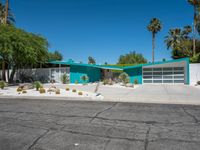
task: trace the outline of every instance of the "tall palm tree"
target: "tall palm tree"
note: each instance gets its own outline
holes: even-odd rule
[[[168,33],[168,36],[165,37],[165,42],[167,46],[167,49],[171,49],[170,48],[173,50],[181,50],[180,46],[182,39],[183,41],[183,36],[181,35],[183,35],[181,31],[181,29],[177,28],[173,29],[170,29]]]
[[[147,28],[151,33],[152,31],[152,61],[154,64],[154,59],[155,57],[154,55],[155,51],[154,53],[155,49],[155,36],[162,28],[161,21],[159,19],[155,18],[153,18],[150,22],[150,23],[147,27]]]
[[[194,17],[193,21],[194,19],[193,26],[193,31],[194,29],[193,34],[194,32],[193,39],[193,56],[197,55],[196,54],[196,28],[199,28],[199,26],[197,26],[198,21],[199,23],[198,19],[199,17],[197,12],[199,11],[200,4],[200,0],[187,0],[189,4],[190,3],[194,8]]]
[[[0,24],[9,24],[10,25],[15,23],[15,19],[13,14],[9,8],[9,0],[6,0],[6,4],[4,6],[0,1]]]

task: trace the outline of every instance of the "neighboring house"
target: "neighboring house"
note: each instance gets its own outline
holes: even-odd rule
[[[152,63],[142,64],[134,66],[122,67],[111,66],[99,65],[76,63],[72,61],[53,61],[49,63],[53,64],[62,65],[66,65],[68,68],[69,66],[70,83],[76,83],[74,82],[82,83],[81,76],[86,75],[90,78],[88,82],[94,82],[106,78],[106,76],[110,76],[110,70],[120,70],[126,72],[130,77],[130,83],[134,83],[136,79],[139,84],[188,84],[190,83],[189,64],[189,59],[187,58],[181,58],[183,59],[179,59],[168,61]]]

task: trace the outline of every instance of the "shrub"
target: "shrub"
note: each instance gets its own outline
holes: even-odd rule
[[[34,85],[37,91],[41,88],[43,87],[41,82],[40,81],[36,81],[35,83],[34,81]]]
[[[126,73],[124,72],[119,75],[119,79],[122,83],[123,81],[123,84],[126,84],[130,82],[129,75]]]
[[[25,94],[28,92],[25,90],[23,90],[22,93]]]
[[[0,88],[3,89],[4,89],[6,85],[5,81],[1,80],[3,81],[0,81]]]
[[[76,79],[75,84],[78,84],[78,80],[77,81]]]
[[[18,87],[17,90],[17,92],[21,92],[22,90],[22,88]]]
[[[73,89],[72,92],[76,92],[76,89]]]
[[[39,90],[40,94],[46,93],[46,90],[44,88],[40,88]]]
[[[109,80],[108,79],[104,79],[103,82],[104,86],[105,85],[109,83]]]
[[[56,94],[60,94],[60,89],[56,89],[55,95]]]
[[[78,92],[78,95],[83,95],[83,92]]]
[[[66,73],[61,76],[61,80],[63,84],[69,83],[69,77]]]
[[[69,91],[71,89],[67,87],[66,90],[67,91]]]
[[[138,79],[134,79],[134,84],[138,84]]]
[[[89,79],[90,78],[86,75],[84,75],[81,77],[81,81],[82,79],[85,84]]]
[[[197,85],[200,85],[200,81],[197,81]]]

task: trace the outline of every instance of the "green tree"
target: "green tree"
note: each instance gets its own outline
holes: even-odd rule
[[[49,61],[54,61],[58,60],[59,61],[63,60],[63,57],[61,53],[57,50],[53,52],[49,52]]]
[[[88,58],[88,64],[96,64],[96,62],[94,58],[90,56]]]
[[[13,26],[0,25],[0,56],[3,61],[4,61],[12,67],[12,71],[8,82],[12,82],[17,68],[23,68],[36,66],[38,64],[44,63],[47,61],[48,57],[48,43],[46,39],[42,37],[42,36],[27,32],[21,29],[18,29]]]
[[[140,64],[147,63],[147,61],[142,54],[139,54],[134,51],[127,54],[123,55],[122,56],[121,54],[118,60],[118,64]]]
[[[154,54],[155,56],[155,36],[162,28],[161,21],[159,19],[155,18],[153,18],[150,22],[148,26],[147,27],[148,31],[152,32],[152,62],[154,63],[155,58]]]
[[[2,5],[4,4],[1,2],[0,3],[0,25],[13,25],[15,22],[14,16],[9,8],[9,2],[10,1],[6,0],[6,5]],[[2,79],[4,80],[6,79],[5,74],[5,70],[6,72],[5,68],[6,62],[5,63],[4,59],[1,58],[2,72]],[[9,68],[8,70],[8,73],[7,74],[9,78]]]

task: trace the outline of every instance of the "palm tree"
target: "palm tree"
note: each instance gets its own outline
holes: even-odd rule
[[[3,5],[0,1],[0,24],[7,24],[11,25],[11,24],[15,23],[15,19],[13,14],[9,8],[9,0],[6,0],[6,5]]]
[[[181,50],[180,46],[182,39],[183,41],[183,36],[181,35],[183,35],[181,31],[181,29],[177,28],[173,29],[170,29],[168,33],[168,36],[165,37],[165,42],[167,46],[167,49],[171,49],[170,48],[173,50]]]
[[[197,55],[196,54],[196,28],[199,28],[199,26],[197,26],[198,21],[199,22],[198,20],[199,16],[198,18],[198,13],[197,13],[199,10],[200,4],[200,0],[187,0],[189,4],[190,3],[194,8],[194,19],[193,26],[194,30],[193,28],[194,32],[193,30],[194,33],[193,38],[193,56]]]
[[[153,18],[150,22],[150,23],[147,27],[147,28],[151,33],[152,31],[152,61],[154,64],[154,56],[155,42],[155,35],[160,31],[162,27],[161,22],[159,19],[155,18]]]

